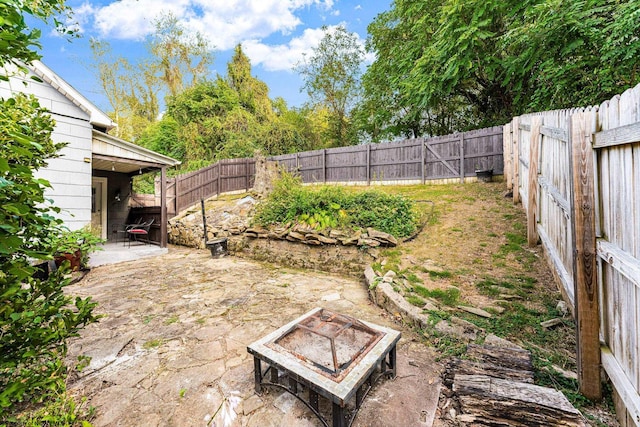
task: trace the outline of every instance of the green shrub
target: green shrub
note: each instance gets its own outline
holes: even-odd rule
[[[304,224],[319,230],[330,228],[348,228],[352,229],[372,227],[400,238],[408,236],[415,232],[417,218],[414,211],[412,201],[400,195],[390,195],[377,191],[368,191],[351,193],[338,186],[303,187],[300,179],[284,171],[274,185],[274,189],[264,201],[258,205],[254,219],[255,223],[263,226],[282,225],[295,222]]]
[[[55,122],[38,104],[36,99],[20,95],[12,99],[0,100],[0,336],[0,420],[12,421],[20,410],[31,403],[52,402],[65,391],[65,369],[63,362],[67,349],[66,340],[95,319],[92,313],[95,305],[90,298],[74,298],[64,294],[63,289],[70,282],[65,277],[65,267],[45,279],[33,277],[36,270],[32,261],[52,259],[51,247],[46,240],[60,225],[61,221],[54,218],[51,213],[60,211],[48,205],[44,197],[44,189],[50,186],[47,180],[34,177],[34,171],[46,165],[47,159],[54,157],[63,144],[54,144],[49,138]]]

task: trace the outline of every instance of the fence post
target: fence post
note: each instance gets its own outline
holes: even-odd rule
[[[520,117],[515,117],[513,121],[513,142],[514,140],[513,150],[513,203],[516,204],[520,202],[519,185],[519,165],[520,161],[519,156],[519,140],[520,128],[519,130],[520,122]]]
[[[371,173],[370,166],[371,168],[370,162],[371,144],[367,144],[366,159],[367,182],[368,187],[369,186],[371,182]]]
[[[421,160],[422,158],[421,167],[421,172],[422,184],[426,184],[426,175],[425,177],[426,171],[426,156],[425,143],[424,138],[420,138],[421,146]]]
[[[174,177],[175,199],[174,197],[175,209],[175,214],[177,215],[180,211],[181,207],[182,207],[179,202],[179,188],[180,176],[178,175]]]
[[[249,189],[249,159],[247,158],[244,159],[245,175],[245,191],[248,191]]]
[[[531,118],[530,153],[528,182],[527,227],[527,231],[528,247],[536,247],[539,237],[537,231],[538,209],[538,170],[540,143],[541,135],[542,117],[536,116]]]
[[[503,153],[504,173],[508,191],[513,189],[512,174],[512,148],[513,144],[512,135],[512,121],[503,126]]]
[[[573,267],[577,345],[578,380],[580,392],[589,399],[599,400],[602,396],[600,371],[601,365],[601,358],[599,336],[599,321],[596,242],[595,226],[594,163],[591,142],[591,133],[593,116],[586,113],[577,113],[570,116],[569,121],[570,172],[572,177],[571,183],[572,187],[571,209],[574,259]]]
[[[161,166],[161,181],[160,222],[160,245],[163,249],[167,247],[167,233],[168,235],[167,225],[168,221],[167,214],[166,198],[167,194],[167,183],[166,166]]]
[[[216,197],[220,195],[221,172],[221,166],[220,162],[216,162],[215,166],[217,170],[216,181]]]
[[[323,178],[323,183],[326,183],[326,149],[323,149],[322,152],[322,160]]]
[[[460,134],[460,183],[464,183],[465,170],[464,169],[464,132],[463,132],[461,133]]]

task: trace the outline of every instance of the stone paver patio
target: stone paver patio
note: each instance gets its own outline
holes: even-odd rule
[[[441,366],[434,361],[434,354],[419,342],[410,330],[394,323],[388,314],[370,302],[366,288],[360,277],[345,278],[314,271],[294,270],[232,257],[212,259],[208,251],[173,247],[164,255],[94,268],[83,280],[67,288],[69,293],[92,297],[100,304],[96,312],[104,316],[99,323],[88,326],[70,345],[69,364],[75,363],[79,355],[91,357],[90,365],[71,377],[70,389],[87,397],[96,410],[93,426],[205,426],[225,397],[237,391],[242,399],[234,426],[317,426],[322,425],[305,406],[287,393],[271,390],[259,396],[254,391],[252,359],[246,350],[247,345],[315,307],[322,307],[402,331],[403,337],[398,346],[398,376],[392,380],[381,380],[367,398],[354,424],[358,426],[431,426],[437,405]],[[220,418],[216,417],[210,425],[220,425]]]

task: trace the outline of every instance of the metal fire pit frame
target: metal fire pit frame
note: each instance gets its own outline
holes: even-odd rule
[[[324,426],[329,427],[329,421],[320,414],[318,396],[326,397],[332,404],[332,427],[346,427],[351,425],[364,399],[377,380],[384,375],[392,378],[396,376],[396,346],[401,336],[400,332],[364,321],[360,321],[375,331],[383,334],[382,338],[376,343],[340,381],[329,378],[287,351],[277,351],[267,345],[274,342],[294,329],[296,325],[319,312],[323,308],[316,308],[294,320],[248,346],[247,350],[254,358],[254,375],[256,392],[261,394],[263,386],[273,386],[287,391],[304,403],[320,420]],[[355,408],[350,411],[347,405],[355,397]],[[308,402],[300,389],[305,387],[308,389]],[[262,370],[262,361],[268,366]]]

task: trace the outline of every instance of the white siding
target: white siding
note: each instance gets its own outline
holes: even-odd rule
[[[0,96],[4,98],[10,97],[19,92],[35,95],[39,100],[40,104],[51,112],[57,124],[51,138],[56,142],[65,142],[69,144],[60,152],[61,157],[50,160],[48,166],[38,172],[37,176],[47,179],[53,187],[45,192],[46,197],[53,200],[54,205],[62,209],[60,216],[69,228],[78,229],[91,222],[91,162],[84,162],[84,158],[92,159],[92,127],[89,121],[89,115],[82,110],[50,85],[44,82],[36,82],[28,77],[25,79],[12,77],[8,82],[0,81]]]

